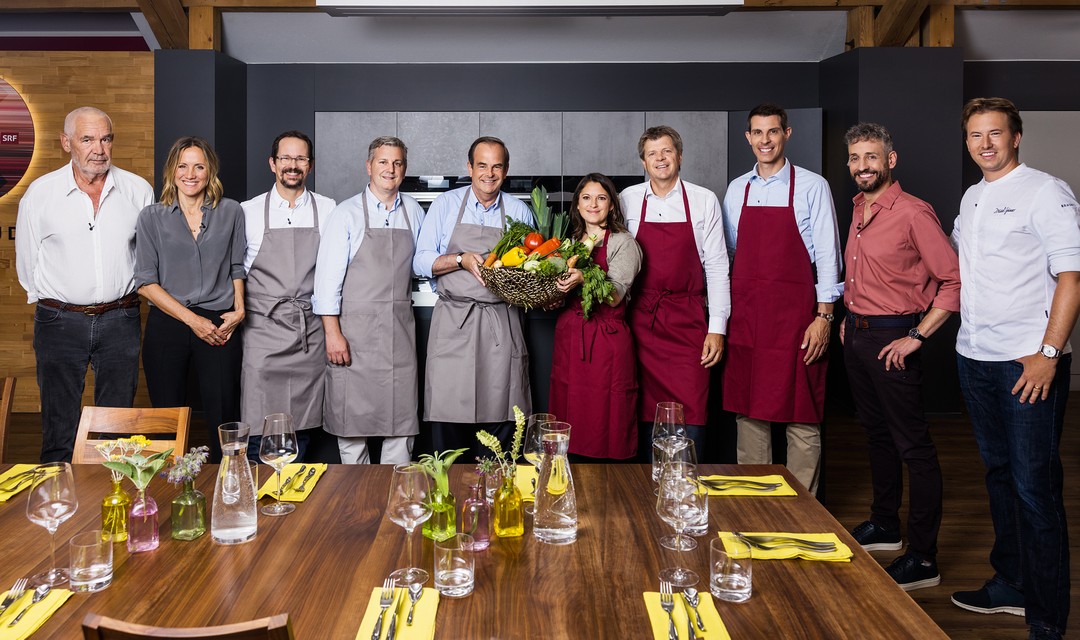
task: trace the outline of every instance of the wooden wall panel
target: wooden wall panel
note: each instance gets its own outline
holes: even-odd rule
[[[112,117],[116,136],[113,159],[115,165],[138,174],[153,183],[154,54],[146,52],[0,52],[0,76],[19,91],[34,117],[36,146],[28,171],[20,183],[0,199],[0,314],[0,376],[18,376],[15,412],[40,411],[33,347],[33,307],[26,304],[25,292],[19,284],[16,274],[13,237],[19,199],[34,179],[59,167],[70,159],[60,146],[59,138],[66,113],[79,106],[88,105],[100,108]],[[136,405],[149,406],[144,380],[140,380]],[[83,402],[92,402],[92,376],[88,376],[87,392]]]

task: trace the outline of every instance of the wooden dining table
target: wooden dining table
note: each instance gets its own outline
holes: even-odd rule
[[[85,615],[95,613],[136,623],[165,626],[206,626],[288,613],[297,638],[354,639],[372,591],[392,570],[406,565],[406,532],[384,517],[392,467],[380,465],[331,465],[305,501],[286,517],[259,516],[256,539],[233,547],[214,543],[209,533],[191,542],[170,538],[170,502],[178,489],[156,478],[147,492],[159,503],[161,543],[155,551],[129,554],[122,543],[115,544],[113,583],[105,590],[91,594],[75,593],[34,635],[38,638],[77,638]],[[440,600],[435,635],[437,639],[591,638],[650,638],[649,623],[642,593],[658,590],[658,572],[676,561],[676,553],[661,548],[657,538],[671,530],[657,517],[650,466],[633,464],[573,465],[579,517],[577,541],[557,547],[535,540],[527,517],[524,537],[493,539],[489,550],[477,553],[475,590],[468,598]],[[710,530],[695,550],[681,553],[681,561],[702,576],[698,590],[708,592],[708,539],[719,531],[833,532],[855,552],[851,562],[758,559],[753,566],[753,595],[746,603],[715,602],[732,639],[948,638],[944,632],[900,589],[835,519],[780,466],[702,465],[702,472],[736,475],[782,474],[798,492],[798,496],[716,496],[709,499]],[[25,518],[25,492],[0,505],[0,588],[50,567],[48,533]],[[100,465],[74,465],[79,509],[56,533],[59,558],[66,559],[66,541],[77,532],[100,528],[100,500],[110,491],[109,472]],[[471,467],[459,464],[451,469],[451,489],[461,505],[474,475]],[[432,543],[415,532],[417,565],[432,569]],[[209,464],[195,483],[212,503],[215,467]],[[262,480],[269,478],[269,467],[259,467]]]

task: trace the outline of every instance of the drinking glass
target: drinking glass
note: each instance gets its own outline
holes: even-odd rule
[[[548,413],[538,413],[528,416],[523,445],[523,457],[539,471],[541,463],[543,450],[542,443],[542,425],[556,421],[556,415]],[[525,513],[532,515],[534,511],[534,503],[528,503],[525,507]],[[533,493],[535,497],[536,485],[534,480]]]
[[[111,583],[113,575],[113,546],[111,540],[102,540],[102,532],[98,530],[80,532],[69,540],[70,562],[70,590],[76,592],[94,592],[107,588]]]
[[[473,538],[468,534],[460,533],[443,540],[434,542],[434,557],[435,587],[441,596],[455,598],[465,597],[473,592],[475,571]]]
[[[731,602],[746,602],[752,595],[752,550],[747,542],[733,535],[728,535],[710,540],[710,592],[718,599]]]
[[[408,556],[408,567],[396,570],[390,576],[400,586],[426,583],[429,577],[428,572],[414,566],[413,555],[413,534],[417,526],[431,517],[432,509],[428,499],[430,488],[430,477],[419,467],[410,463],[395,465],[390,490],[387,508],[387,515],[390,520],[407,531]]]
[[[293,428],[291,415],[283,413],[268,414],[264,419],[263,433],[259,451],[260,460],[274,468],[277,479],[277,499],[275,504],[265,505],[260,510],[264,515],[273,516],[285,515],[295,510],[295,505],[281,502],[281,476],[283,468],[297,458],[298,450],[296,437]]]
[[[706,497],[699,489],[695,465],[684,462],[668,462],[662,466],[656,510],[659,516],[675,529],[675,535],[663,536],[660,540],[662,547],[678,552],[693,550],[698,546],[696,541],[684,535],[684,530],[689,524],[698,520],[704,507]],[[691,570],[677,565],[660,571],[660,579],[681,587],[692,586],[698,582],[698,575]]]
[[[31,522],[45,528],[50,533],[50,555],[52,568],[31,578],[33,585],[59,586],[69,580],[69,569],[57,567],[55,557],[55,533],[59,525],[74,515],[78,507],[71,465],[65,461],[41,465],[36,469],[26,508],[27,517]]]
[[[656,457],[657,440],[663,447],[669,438],[686,436],[685,424],[682,404],[675,402],[659,402],[657,405],[652,435],[654,445],[653,476],[653,482],[659,481],[660,464]]]

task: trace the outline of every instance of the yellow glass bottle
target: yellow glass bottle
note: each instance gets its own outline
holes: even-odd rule
[[[103,541],[122,542],[126,541],[128,536],[127,527],[128,510],[131,504],[131,497],[121,486],[122,478],[120,479],[112,479],[112,492],[105,496],[102,502],[102,518],[101,525],[102,537]]]
[[[521,537],[524,533],[524,513],[522,497],[516,485],[514,475],[509,475],[504,478],[494,497],[493,522],[493,528],[497,537]]]

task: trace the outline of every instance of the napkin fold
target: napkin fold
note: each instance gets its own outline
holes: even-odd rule
[[[324,463],[293,463],[285,466],[281,474],[281,480],[283,484],[291,477],[300,471],[301,467],[306,467],[303,474],[298,475],[288,487],[281,497],[282,502],[304,502],[329,466]],[[276,473],[272,473],[267,481],[263,484],[258,493],[257,500],[267,496],[276,499],[277,481]],[[314,468],[316,472],[307,482],[304,492],[296,492],[296,487],[300,486],[307,475]]]
[[[399,614],[395,635],[396,640],[433,640],[435,633],[436,615],[440,596],[437,590],[430,588],[424,588],[423,593],[416,605],[412,627],[406,624],[410,602],[407,588],[395,588],[395,600]],[[382,587],[375,587],[372,592],[361,624],[356,636],[357,640],[370,640],[378,617],[381,611],[379,604]],[[388,631],[391,613],[396,609],[392,606],[385,611],[380,637],[384,639]]]
[[[789,559],[798,558],[815,561],[849,562],[853,554],[850,548],[846,545],[833,533],[816,533],[758,532],[740,532],[747,536],[790,536],[816,542],[833,542],[836,546],[835,551],[819,552],[793,547],[784,547],[768,550],[764,550],[751,545],[752,559],[757,560]],[[727,547],[726,538],[734,535],[730,532],[720,531],[719,536],[725,540],[725,547]]]
[[[706,628],[704,632],[695,627],[696,636],[705,640],[730,640],[730,637],[714,605],[710,592],[699,592],[700,599],[698,611]],[[645,605],[649,615],[653,639],[658,640],[669,640],[669,617],[660,604],[660,594],[656,592],[644,592]],[[690,613],[681,594],[677,592],[674,596],[675,607],[672,611],[679,640],[688,640],[687,621]]]
[[[0,475],[0,486],[4,481],[22,473],[36,468],[39,465],[29,464],[17,464]],[[10,491],[6,491],[0,490],[0,503],[7,502],[10,498],[31,486],[32,482],[28,479],[15,489]]]
[[[53,588],[43,600],[33,606],[14,627],[7,626],[32,600],[33,589],[28,589],[25,594],[0,616],[0,640],[21,640],[28,638],[50,618],[52,614],[72,596],[72,592],[62,588]]]
[[[709,487],[708,496],[797,496],[797,492],[789,485],[783,476],[779,475],[751,476],[734,476],[714,475],[712,476],[702,476],[700,480],[711,480],[721,482],[727,481],[748,480],[766,483],[781,483],[782,486],[775,489],[769,490],[744,486],[733,485],[729,488],[720,490]]]
[[[533,465],[517,465],[515,480],[516,485],[522,495],[523,502],[530,503],[535,501],[535,490],[534,481],[538,480],[538,470]]]

